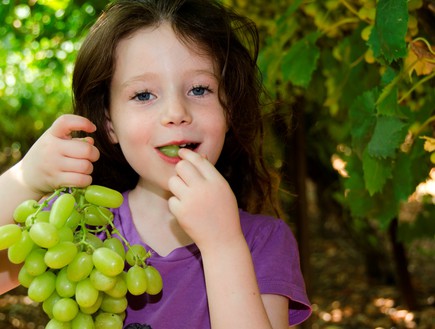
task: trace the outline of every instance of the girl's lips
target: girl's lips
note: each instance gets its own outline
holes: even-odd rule
[[[156,149],[160,157],[167,162],[174,164],[180,161],[180,157],[178,155],[178,150],[182,148],[187,148],[193,151],[194,151],[198,148],[200,144],[195,142],[172,142],[162,146],[156,147]]]

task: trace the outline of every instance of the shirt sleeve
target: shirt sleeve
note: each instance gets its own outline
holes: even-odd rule
[[[264,220],[268,223],[258,226],[254,234],[252,244],[250,247],[260,291],[263,294],[278,294],[289,298],[289,324],[294,325],[298,324],[306,320],[311,314],[311,305],[306,294],[305,283],[301,272],[300,265],[299,252],[296,240],[288,225],[282,220],[272,219],[274,220]]]

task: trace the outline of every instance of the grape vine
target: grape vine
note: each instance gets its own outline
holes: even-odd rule
[[[0,250],[7,249],[9,261],[15,264],[23,264],[18,277],[20,284],[28,289],[28,295],[33,301],[41,303],[44,311],[50,319],[46,327],[48,329],[71,328],[75,329],[104,328],[122,329],[127,303],[126,295],[158,294],[162,289],[163,283],[160,273],[152,266],[146,263],[151,254],[140,244],[131,245],[114,225],[111,209],[118,208],[123,202],[122,194],[114,190],[98,185],[91,185],[85,188],[60,188],[39,202],[32,200],[23,201],[15,210],[13,215],[15,223],[7,224],[0,227]]]

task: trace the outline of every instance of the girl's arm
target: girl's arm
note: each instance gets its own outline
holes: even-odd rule
[[[92,138],[86,138],[87,143],[70,137],[73,131],[84,131],[89,133],[95,130],[95,125],[85,118],[73,115],[62,115],[53,124],[35,143],[23,158],[23,159],[0,176],[0,226],[13,222],[13,213],[16,207],[23,201],[30,199],[38,200],[46,194],[62,186],[88,186],[91,182],[92,162],[97,161],[100,152],[94,147]],[[13,288],[18,285],[17,274],[20,266],[10,264],[7,258],[7,251],[0,251],[0,294]]]
[[[182,227],[195,242],[200,249],[203,261],[211,321],[213,329],[224,328],[254,329],[281,328],[288,328],[288,299],[274,295],[260,295],[250,251],[241,229],[238,209],[236,199],[228,184],[212,164],[198,154],[186,149],[181,149],[179,154],[182,159],[176,166],[177,176],[172,177],[169,182],[169,187],[174,196],[169,199],[169,206],[171,211],[176,217]]]

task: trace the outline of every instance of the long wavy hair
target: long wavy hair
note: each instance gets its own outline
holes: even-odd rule
[[[130,36],[139,29],[158,26],[164,22],[169,22],[180,40],[188,45],[193,43],[212,58],[220,71],[219,97],[225,113],[229,129],[226,136],[224,146],[216,167],[229,183],[235,194],[240,208],[250,211],[261,212],[265,206],[270,210],[272,190],[271,178],[264,161],[262,148],[263,136],[262,112],[260,99],[263,91],[261,76],[256,63],[258,54],[259,37],[255,24],[247,18],[239,15],[216,0],[120,0],[110,3],[91,29],[79,51],[73,75],[73,90],[74,112],[88,118],[96,124],[97,130],[93,136],[101,154],[100,160],[95,163],[93,175],[93,184],[100,184],[122,191],[134,188],[138,180],[138,175],[127,162],[118,144],[113,144],[110,140],[106,122],[106,109],[110,109],[110,87],[115,68],[115,52],[119,41]]]

